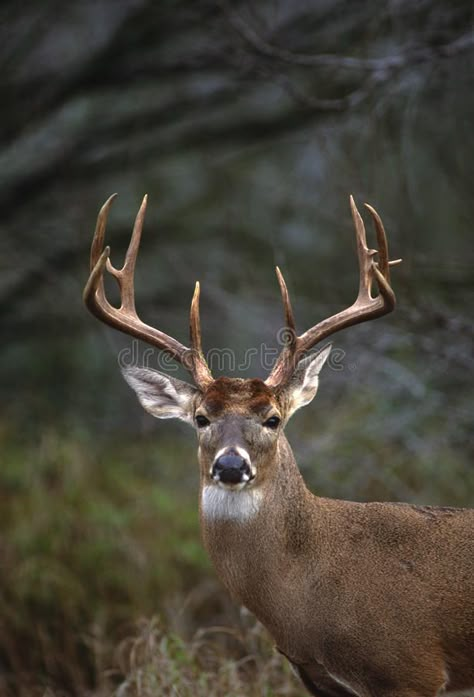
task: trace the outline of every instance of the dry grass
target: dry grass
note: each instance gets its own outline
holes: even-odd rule
[[[184,642],[179,636],[165,633],[158,619],[141,623],[137,636],[122,643],[117,653],[117,658],[121,673],[126,676],[116,691],[116,697],[155,697],[159,695],[174,697],[270,697],[280,695],[299,697],[304,694],[285,659],[279,655],[273,647],[268,636],[259,624],[252,620],[242,629],[216,627],[198,630],[190,642]]]
[[[198,629],[189,641],[166,629],[162,621],[158,617],[137,622],[134,634],[120,642],[111,653],[108,646],[96,643],[94,647],[98,664],[104,660],[104,652],[110,657],[110,665],[101,667],[95,688],[88,689],[83,686],[75,693],[87,697],[304,697],[306,693],[292,673],[289,664],[274,648],[269,637],[260,624],[250,617],[239,628],[217,627]],[[15,695],[22,697],[67,697],[71,693],[58,687],[39,684],[33,675],[23,675],[15,685],[0,684],[0,694],[4,697]],[[83,684],[83,676],[77,674],[79,684]]]

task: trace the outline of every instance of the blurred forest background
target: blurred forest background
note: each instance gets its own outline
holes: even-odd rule
[[[139,315],[186,343],[189,304],[196,278],[202,282],[201,310],[205,348],[233,348],[239,362],[249,347],[274,346],[283,315],[273,266],[280,264],[289,285],[300,330],[352,303],[357,289],[357,267],[348,196],[374,204],[386,223],[392,258],[404,257],[392,276],[399,303],[395,314],[337,335],[334,345],[344,352],[340,370],[324,369],[318,399],[292,421],[287,432],[308,485],[320,495],[361,500],[394,500],[466,506],[474,504],[473,438],[474,174],[474,51],[472,2],[431,0],[233,0],[84,0],[77,2],[3,0],[0,9],[0,161],[1,241],[0,308],[2,333],[0,371],[0,695],[152,697],[158,695],[238,697],[304,694],[260,627],[231,603],[219,586],[200,546],[197,515],[197,468],[193,433],[180,423],[157,422],[144,414],[120,376],[116,355],[132,341],[101,325],[84,310],[80,296],[88,273],[89,247],[99,206],[114,190],[120,194],[111,212],[107,236],[116,266],[120,264],[143,193],[149,192],[149,206],[136,280]],[[264,375],[257,358],[243,375]]]

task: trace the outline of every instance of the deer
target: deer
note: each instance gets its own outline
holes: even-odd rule
[[[311,353],[311,349],[339,330],[382,316],[394,310],[396,301],[390,278],[390,267],[401,260],[389,260],[387,237],[377,210],[365,203],[376,231],[377,249],[368,248],[364,223],[352,197],[350,203],[355,230],[359,272],[359,289],[355,303],[298,335],[287,286],[280,270],[276,269],[285,314],[286,341],[267,378],[212,377],[202,347],[199,304],[200,284],[196,283],[190,311],[190,347],[140,320],[135,308],[134,273],[147,203],[146,195],[138,212],[122,269],[115,268],[110,261],[110,247],[104,247],[105,227],[115,193],[99,211],[90,257],[90,275],[83,293],[86,307],[102,322],[167,353],[190,373],[192,384],[147,367],[127,366],[122,373],[146,411],[158,419],[177,418],[193,426],[197,434],[200,471],[199,515],[203,542],[220,580],[233,598],[251,611],[270,633],[278,650],[288,659],[310,695],[326,697],[429,697],[474,687],[474,510],[383,502],[355,502],[320,497],[308,491],[283,430],[293,414],[316,397],[320,372],[330,353],[331,345]],[[122,303],[118,308],[107,300],[104,284],[105,270],[117,280]]]

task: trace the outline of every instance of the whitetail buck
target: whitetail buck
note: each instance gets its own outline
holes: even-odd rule
[[[316,343],[345,327],[383,315],[394,309],[395,297],[390,285],[388,251],[383,225],[375,210],[367,206],[375,225],[379,251],[368,249],[363,222],[351,198],[360,270],[359,292],[355,304],[298,336],[284,279],[277,268],[289,339],[267,380],[223,377],[213,380],[202,351],[199,312],[199,284],[195,290],[190,313],[191,349],[140,320],[135,312],[133,275],[146,206],[146,197],[139,211],[123,268],[117,271],[109,261],[109,248],[103,248],[105,226],[113,196],[100,211],[91,252],[91,274],[83,295],[89,310],[103,321],[168,353],[191,372],[194,386],[150,369],[128,368],[123,373],[145,409],[158,418],[178,417],[196,427],[200,468],[200,511],[203,540],[218,573],[229,592],[259,618],[275,639],[278,649],[290,660],[310,693],[322,697],[429,697],[474,686],[474,511],[390,503],[357,503],[316,497],[306,488],[283,430],[294,411],[312,401],[318,386],[318,375],[331,349],[304,357]],[[117,279],[121,292],[121,307],[117,309],[105,299],[103,273],[105,268]],[[379,291],[375,298],[370,292],[374,281]]]

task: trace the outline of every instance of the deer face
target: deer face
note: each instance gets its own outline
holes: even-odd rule
[[[199,445],[199,456],[202,478],[206,483],[237,490],[253,485],[262,478],[266,463],[273,458],[275,452],[284,414],[282,405],[276,394],[259,379],[248,380],[224,378],[219,378],[213,382],[203,395],[197,401],[194,419],[197,430]]]
[[[260,379],[217,378],[204,391],[187,383],[149,369],[129,368],[124,371],[124,378],[135,391],[143,407],[156,418],[179,418],[193,425],[196,429],[198,440],[198,454],[203,485],[218,487],[225,490],[238,491],[260,486],[273,474],[279,438],[288,420],[295,411],[312,400],[317,390],[319,373],[330,351],[329,347],[300,361],[289,383],[283,387],[272,388]]]

